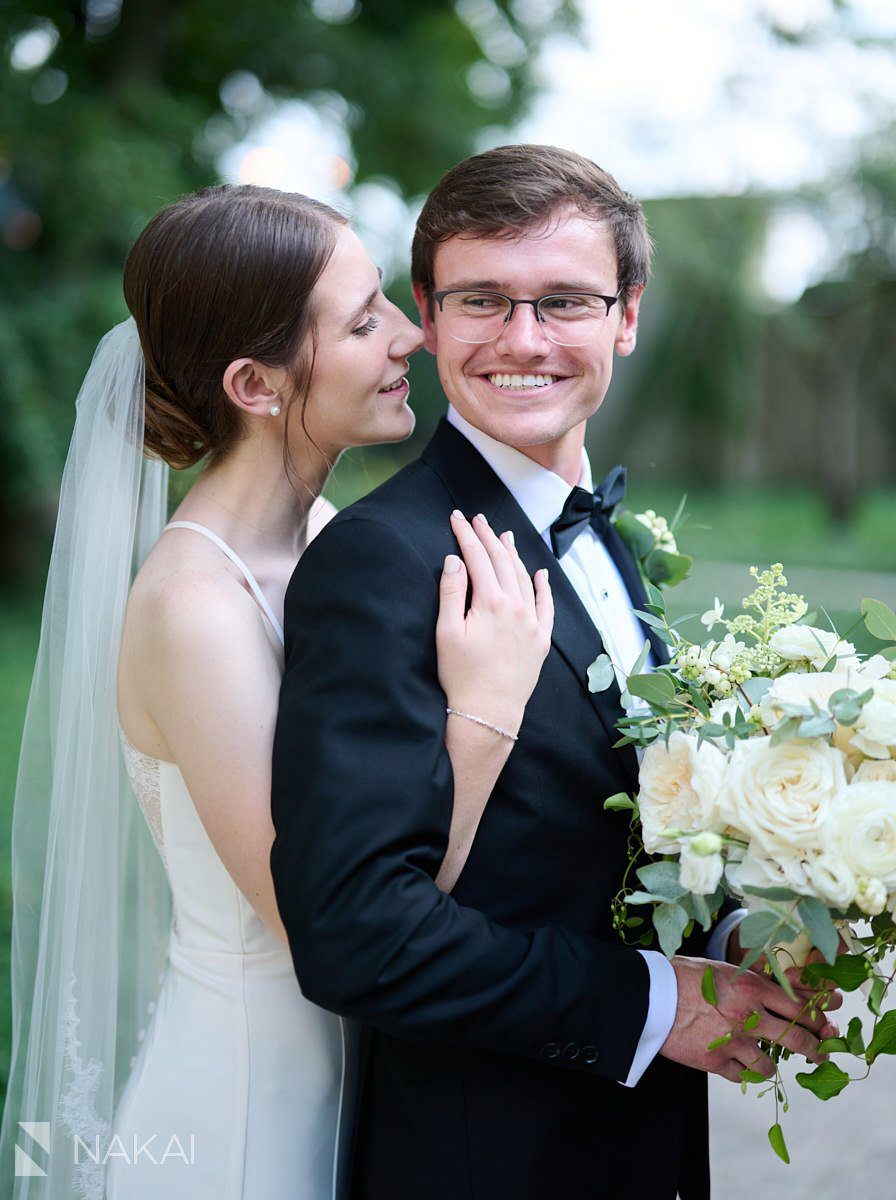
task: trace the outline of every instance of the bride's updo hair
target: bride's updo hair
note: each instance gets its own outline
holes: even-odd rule
[[[329,206],[301,195],[253,186],[218,186],[201,190],[162,209],[146,226],[129,254],[124,273],[124,296],[138,329],[145,360],[146,393],[144,451],[176,468],[187,468],[204,458],[217,461],[240,439],[244,428],[238,410],[223,391],[222,378],[227,365],[242,356],[289,372],[293,398],[307,393],[312,372],[315,316],[312,293],[334,249],[339,228],[347,220]]]

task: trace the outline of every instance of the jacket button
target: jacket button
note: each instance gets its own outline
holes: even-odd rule
[[[587,1045],[581,1049],[581,1059],[584,1064],[589,1065],[593,1065],[599,1059],[599,1053],[595,1046]]]
[[[560,1055],[561,1051],[559,1045],[550,1041],[542,1047],[540,1052],[543,1057],[550,1060],[556,1059]]]
[[[580,1048],[578,1044],[574,1042],[570,1042],[563,1048],[563,1058],[571,1062],[576,1060],[579,1056],[580,1052]]]

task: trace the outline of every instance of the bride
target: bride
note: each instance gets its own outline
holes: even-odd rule
[[[82,389],[63,485],[38,657],[25,731],[14,815],[13,1056],[3,1130],[3,1170],[15,1175],[14,1197],[225,1200],[290,1197],[325,1200],[341,1196],[352,1109],[351,1035],[339,1018],[305,1001],[295,980],[271,880],[270,758],[283,658],[282,602],[296,559],[333,510],[319,495],[335,461],[347,447],[404,439],[414,429],[405,373],[421,334],[383,295],[377,270],[340,214],[306,197],[247,186],[210,188],[162,209],[140,235],[126,263],[125,296],[132,316],[103,339]],[[452,518],[462,558],[449,555],[440,583],[439,672],[446,695],[477,689],[483,712],[508,700],[522,712],[547,651],[553,614],[546,577],[527,577],[511,541]],[[484,805],[513,743],[498,735],[488,745],[458,729],[449,747],[455,774],[455,813],[437,883],[448,891],[462,869]],[[523,586],[524,607],[476,604],[485,586],[493,590],[509,561]],[[166,526],[167,469],[205,464]]]

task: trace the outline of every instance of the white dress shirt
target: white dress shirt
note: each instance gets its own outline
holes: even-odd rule
[[[594,624],[614,665],[621,686],[642,650],[646,639],[621,575],[613,559],[590,525],[585,525],[559,563]],[[560,514],[571,489],[567,481],[515,449],[497,441],[469,423],[450,405],[446,418],[475,447],[502,482],[550,549],[550,527]],[[649,970],[649,1004],[647,1017],[625,1085],[634,1087],[664,1043],[672,1027],[677,1007],[677,980],[671,964],[660,951],[640,950]],[[738,918],[734,913],[717,926],[707,947],[707,957],[724,957],[728,936]],[[594,491],[589,458],[583,447],[579,486]]]

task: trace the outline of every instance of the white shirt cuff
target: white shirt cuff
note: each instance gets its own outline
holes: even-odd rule
[[[627,1087],[634,1087],[657,1054],[671,1031],[677,1008],[677,978],[670,962],[661,952],[639,950],[647,965],[649,973],[649,1004],[647,1016],[628,1076],[622,1083]]]
[[[743,921],[747,914],[747,909],[743,908],[728,914],[717,924],[708,940],[704,956],[705,958],[716,961],[727,961],[728,941],[733,930]]]

